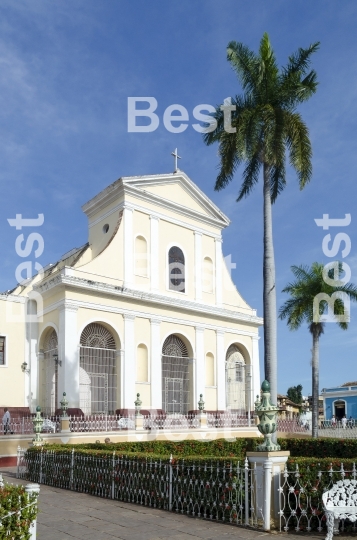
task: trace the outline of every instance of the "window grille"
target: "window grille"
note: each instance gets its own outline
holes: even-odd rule
[[[116,408],[117,380],[116,351],[116,346],[114,337],[108,329],[99,323],[90,323],[83,331],[80,340],[80,407],[85,414],[102,413],[104,414],[113,413]]]
[[[169,251],[168,257],[169,263],[169,289],[182,292],[185,292],[185,259],[182,250],[174,245]]]
[[[245,387],[245,360],[238,346],[233,345],[228,348],[226,359],[226,407],[232,410],[237,410],[240,414],[244,414],[246,410]]]
[[[5,365],[5,337],[0,337],[0,365]]]
[[[44,346],[44,352],[42,370],[42,381],[43,385],[42,398],[42,409],[45,414],[53,414],[58,406],[58,366],[54,361],[54,355],[58,355],[58,337],[56,331],[52,330],[47,335]]]
[[[162,381],[163,397],[162,395],[163,409],[168,413],[177,413],[186,414],[189,406],[189,359],[187,349],[183,341],[177,335],[171,335],[165,340],[162,351]]]

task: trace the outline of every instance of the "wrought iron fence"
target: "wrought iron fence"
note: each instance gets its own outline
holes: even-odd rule
[[[161,429],[168,430],[179,429],[200,428],[200,421],[197,415],[193,414],[187,414],[185,415],[177,413],[171,414],[164,414],[154,415],[156,414],[145,415],[143,425],[144,429]]]
[[[350,420],[340,421],[335,421],[329,420],[321,421],[319,427],[319,436],[322,437],[343,438],[347,438],[352,439],[357,438],[357,424],[355,420],[351,419]]]
[[[297,532],[307,532],[316,531],[321,532],[326,529],[326,518],[323,507],[322,498],[323,493],[329,490],[338,481],[347,478],[356,480],[357,472],[354,462],[351,470],[345,470],[343,464],[339,470],[334,470],[331,464],[328,471],[314,470],[308,467],[304,470],[299,470],[298,464],[294,470],[288,470],[287,466],[281,476],[279,487],[279,503],[280,531],[285,531],[294,530]],[[342,530],[349,529],[356,530],[356,523],[350,524],[342,520]]]
[[[291,419],[287,419],[277,418],[277,432],[296,433],[308,433],[311,431],[311,427],[309,424],[301,422],[300,420],[295,418]]]
[[[197,463],[185,463],[185,461],[140,459],[116,455],[98,456],[89,456],[75,451],[59,453],[54,451],[28,452],[18,448],[18,477],[66,489],[143,505],[225,523],[260,528],[263,524],[261,517],[257,515],[256,493],[257,487],[255,469],[250,468],[247,459],[242,465],[238,462],[220,462],[208,461]]]
[[[247,415],[241,415],[237,413],[231,412],[211,412],[207,413],[207,426],[211,428],[219,428],[242,427],[246,427],[254,424],[253,418],[249,419]]]

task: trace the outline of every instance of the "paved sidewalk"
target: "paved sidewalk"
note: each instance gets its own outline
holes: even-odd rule
[[[272,535],[263,531],[251,530],[241,527],[215,523],[204,520],[133,504],[101,498],[52,487],[41,485],[39,500],[40,512],[38,516],[37,535],[37,540],[113,540],[117,539],[128,540],[231,540],[252,540],[263,537],[284,539],[297,540],[297,538],[324,539],[325,535],[285,534]],[[15,476],[16,468],[2,468],[1,472],[5,481],[9,482],[27,484],[22,480],[17,480]],[[339,540],[343,540],[343,536],[339,536]]]

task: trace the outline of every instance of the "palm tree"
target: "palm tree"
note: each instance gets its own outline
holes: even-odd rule
[[[264,335],[264,356],[265,378],[270,382],[272,403],[277,403],[277,356],[276,329],[277,325],[274,254],[272,228],[272,204],[286,185],[286,149],[289,154],[290,165],[296,170],[301,190],[311,178],[312,172],[311,160],[312,152],[308,129],[296,109],[298,105],[307,100],[315,93],[318,84],[315,71],[308,72],[311,55],[319,48],[319,43],[315,43],[306,49],[301,48],[289,58],[287,66],[279,70],[267,32],[262,37],[258,55],[242,44],[233,41],[228,44],[227,57],[242,84],[243,94],[235,96],[231,101],[231,107],[224,105],[217,108],[213,116],[217,123],[215,129],[208,127],[203,137],[206,145],[219,142],[220,171],[215,182],[215,190],[221,190],[231,181],[239,165],[245,163],[242,182],[237,201],[249,195],[258,180],[261,168],[263,171],[264,228],[263,283]],[[232,115],[228,118],[227,112]]]
[[[324,265],[314,262],[310,268],[306,266],[291,266],[296,281],[288,284],[282,291],[292,295],[279,310],[280,319],[287,319],[287,324],[291,330],[297,330],[303,322],[307,323],[313,340],[312,357],[312,437],[318,437],[319,365],[319,343],[320,337],[324,332],[324,323],[329,306],[326,295],[330,296],[337,292],[334,308],[330,310],[330,320],[334,320],[342,330],[348,329],[349,313],[347,307],[339,294],[343,293],[346,297],[357,302],[357,287],[352,284],[346,284],[339,278],[344,269],[342,263],[335,263],[335,268],[324,270]],[[330,284],[334,279],[337,286]],[[316,301],[320,298],[320,302]]]

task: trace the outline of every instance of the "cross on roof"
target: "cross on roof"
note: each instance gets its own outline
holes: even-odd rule
[[[178,170],[178,165],[177,167],[178,163],[177,160],[182,158],[179,155],[178,157],[177,149],[177,147],[174,152],[171,153],[172,157],[173,155],[175,159],[174,160],[175,167],[174,172],[175,174]]]

